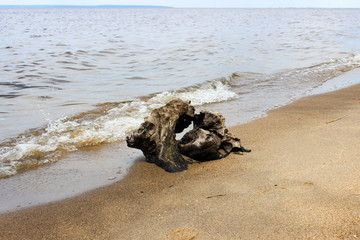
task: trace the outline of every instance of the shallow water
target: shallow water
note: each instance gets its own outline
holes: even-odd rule
[[[246,122],[263,115],[269,110],[310,94],[318,88],[330,81],[360,67],[360,10],[344,9],[0,9],[0,30],[2,38],[0,45],[0,99],[0,177],[16,176],[19,171],[44,166],[50,163],[65,161],[69,152],[76,153],[86,147],[120,142],[127,133],[138,126],[153,109],[176,97],[191,101],[198,109],[205,108],[219,111],[226,117],[228,126]],[[127,155],[118,159],[127,163]],[[123,164],[123,172],[126,172],[127,164]],[[343,87],[348,85],[339,83]]]
[[[132,149],[127,148],[125,142],[94,147],[90,147],[68,154],[55,164],[49,164],[32,171],[26,171],[20,174],[17,174],[9,178],[3,178],[0,182],[0,213],[13,210],[36,206],[40,204],[48,203],[67,198],[77,195],[96,188],[110,184],[122,179],[127,174],[130,167],[137,160],[143,160],[142,156]]]

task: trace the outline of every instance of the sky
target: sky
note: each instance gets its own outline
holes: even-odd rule
[[[360,8],[360,0],[0,0],[0,5],[155,5],[168,6],[180,8],[268,8],[289,7],[308,8],[306,7],[315,8]]]

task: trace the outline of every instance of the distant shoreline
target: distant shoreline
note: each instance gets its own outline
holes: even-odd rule
[[[171,8],[173,7],[165,6],[143,5],[93,5],[95,6],[87,5],[0,5],[0,8]]]

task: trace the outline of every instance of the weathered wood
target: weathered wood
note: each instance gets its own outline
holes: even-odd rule
[[[153,110],[149,118],[135,131],[130,134],[127,138],[127,143],[129,147],[137,148],[142,150],[148,162],[154,163],[169,172],[175,172],[187,169],[188,163],[181,155],[200,161],[205,161],[218,159],[222,158],[235,151],[246,152],[250,151],[241,146],[240,139],[235,137],[229,133],[225,125],[225,119],[221,114],[210,111],[202,111],[198,114],[194,114],[194,107],[190,106],[190,101],[183,101],[179,99],[175,99],[164,106]],[[193,121],[194,128],[187,133],[177,142],[174,135],[181,132],[191,124]]]
[[[200,161],[216,160],[225,157],[232,152],[249,152],[251,151],[242,147],[240,139],[233,136],[228,130],[225,125],[225,118],[220,113],[204,110],[194,116],[194,129],[184,135],[182,139],[177,143],[181,154]],[[225,150],[222,152],[219,150],[221,149]]]
[[[178,147],[180,151],[180,153],[191,158],[199,161],[203,161],[219,159],[224,157],[219,151],[221,144],[221,139],[215,134],[207,130],[199,128],[198,129],[194,129],[185,134],[178,143]]]
[[[164,106],[153,110],[149,118],[141,125],[139,129],[133,132],[128,136],[126,141],[128,146],[142,150],[148,162],[154,163],[169,172],[177,172],[187,169],[188,164],[179,152],[175,138],[175,134],[181,132],[192,123],[194,115],[194,107],[190,106],[190,101],[183,101],[179,99],[175,99]]]

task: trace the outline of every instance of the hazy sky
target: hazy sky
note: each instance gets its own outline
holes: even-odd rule
[[[204,7],[213,8],[217,7],[232,8],[273,7],[316,7],[339,8],[360,8],[360,0],[0,0],[0,5],[157,5],[177,7]]]

